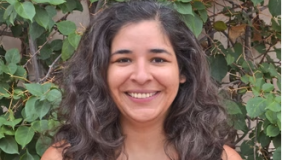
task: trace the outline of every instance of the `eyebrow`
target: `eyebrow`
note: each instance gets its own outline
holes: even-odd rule
[[[172,55],[171,53],[164,49],[151,49],[150,48],[149,53],[158,54],[163,53],[167,54]],[[132,54],[132,51],[130,50],[124,49],[120,49],[122,50],[118,50],[112,53],[111,55],[120,54]]]

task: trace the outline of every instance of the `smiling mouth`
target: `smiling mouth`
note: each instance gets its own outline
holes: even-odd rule
[[[128,95],[134,98],[142,99],[151,97],[157,94],[159,92],[147,93],[133,93],[127,92],[127,96]]]

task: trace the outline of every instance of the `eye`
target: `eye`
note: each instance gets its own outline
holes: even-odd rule
[[[162,63],[167,61],[161,58],[155,58],[151,61],[154,63]]]
[[[121,58],[116,61],[118,63],[128,63],[132,61],[128,58]]]

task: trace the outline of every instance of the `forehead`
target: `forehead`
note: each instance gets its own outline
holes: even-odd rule
[[[114,37],[112,41],[112,47],[116,45],[137,43],[140,45],[150,45],[148,44],[155,45],[164,45],[164,44],[170,47],[171,47],[171,44],[169,38],[163,28],[161,24],[156,20],[145,20],[138,22],[130,23],[123,25]]]

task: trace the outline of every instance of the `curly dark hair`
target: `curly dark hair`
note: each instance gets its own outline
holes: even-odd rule
[[[90,24],[80,43],[77,53],[72,58],[69,63],[65,72],[64,84],[63,88],[65,93],[63,101],[60,108],[61,119],[64,123],[55,136],[55,142],[65,141],[63,156],[64,160],[68,159],[79,160],[105,160],[116,159],[121,153],[125,137],[122,134],[119,119],[120,113],[110,95],[107,80],[107,73],[110,57],[111,42],[121,27],[129,23],[135,23],[146,20],[154,20],[160,23],[163,31],[168,37],[174,49],[179,67],[180,72],[186,79],[185,83],[180,84],[179,90],[175,99],[171,105],[163,126],[167,139],[164,149],[168,154],[168,145],[174,145],[180,160],[219,160],[223,151],[223,147],[227,133],[225,129],[226,123],[226,114],[225,110],[219,103],[217,90],[210,77],[206,57],[194,35],[181,19],[176,11],[167,5],[161,4],[151,1],[131,1],[129,2],[117,3],[100,11],[91,18]]]

